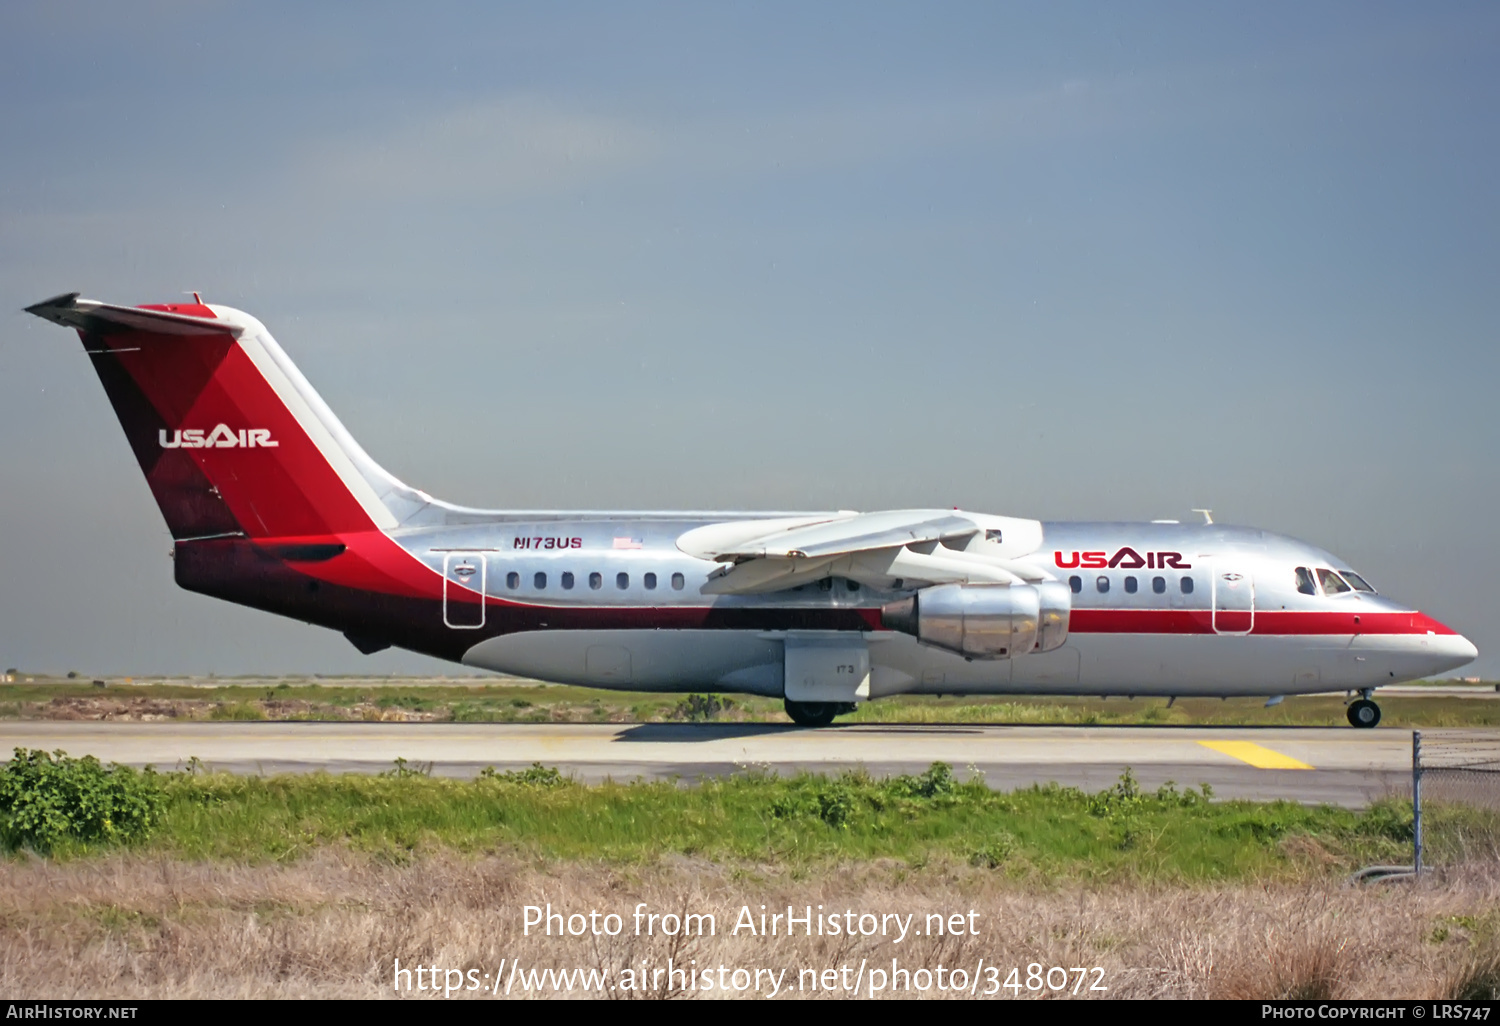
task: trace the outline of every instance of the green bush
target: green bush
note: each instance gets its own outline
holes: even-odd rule
[[[555,767],[545,766],[539,762],[534,762],[531,766],[523,770],[498,772],[493,766],[486,766],[480,772],[477,779],[538,787],[561,787],[572,782]]]
[[[735,708],[736,702],[731,698],[707,694],[690,694],[678,701],[668,715],[673,719],[694,722],[702,722],[714,720],[722,713],[726,713]]]
[[[951,766],[943,762],[933,762],[925,772],[917,776],[901,775],[890,779],[886,786],[886,791],[895,797],[913,799],[929,799],[952,795],[957,789],[959,783],[953,775]]]
[[[142,772],[115,763],[106,768],[90,755],[78,760],[59,750],[49,755],[46,751],[15,748],[13,760],[0,769],[0,841],[8,851],[26,847],[45,854],[67,838],[86,843],[116,843],[144,836],[159,819],[166,799],[160,776],[149,768]]]
[[[410,763],[403,757],[397,757],[393,762],[392,768],[380,773],[379,777],[402,779],[413,777],[430,777],[434,765],[431,761],[426,763],[418,762],[414,764]]]
[[[818,806],[818,817],[829,826],[838,829],[847,829],[856,810],[856,793],[844,780],[835,780],[818,789],[815,795]]]
[[[774,818],[785,819],[800,816],[812,816],[837,829],[848,829],[863,809],[878,813],[892,808],[945,807],[960,805],[973,798],[994,799],[981,781],[963,786],[953,775],[951,765],[941,762],[935,762],[921,775],[903,775],[884,780],[873,779],[865,770],[849,771],[832,778],[804,775],[786,783],[784,792],[771,801],[770,810]]]
[[[1092,815],[1105,818],[1120,815],[1128,815],[1138,809],[1143,801],[1138,783],[1130,768],[1126,766],[1115,785],[1088,798],[1089,811]]]

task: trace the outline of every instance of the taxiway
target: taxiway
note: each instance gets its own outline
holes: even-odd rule
[[[487,765],[503,771],[541,762],[584,780],[693,779],[749,770],[837,772],[860,766],[877,775],[920,772],[936,761],[948,762],[963,775],[981,771],[990,786],[1005,790],[1050,781],[1095,790],[1110,786],[1128,766],[1143,786],[1153,788],[1170,779],[1182,787],[1209,783],[1218,797],[1360,806],[1410,786],[1411,732],[1399,729],[1124,727],[945,725],[847,725],[815,730],[767,724],[511,724],[286,722],[158,723],[13,721],[0,725],[0,744],[93,755],[104,761],[173,769],[195,757],[208,767],[240,773],[377,772],[388,769],[398,757],[443,776],[471,777]],[[1442,740],[1445,730],[1423,731],[1426,744]]]

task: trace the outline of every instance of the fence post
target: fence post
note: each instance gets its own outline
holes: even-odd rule
[[[1421,731],[1413,731],[1412,740],[1413,819],[1414,847],[1414,874],[1419,877],[1422,869],[1423,842],[1421,809],[1421,780],[1422,776],[1421,755]]]

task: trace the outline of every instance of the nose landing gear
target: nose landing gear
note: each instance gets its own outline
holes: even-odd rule
[[[1363,697],[1349,704],[1346,713],[1348,721],[1354,728],[1374,728],[1381,721],[1381,712],[1377,704],[1370,699],[1371,688],[1361,692]]]

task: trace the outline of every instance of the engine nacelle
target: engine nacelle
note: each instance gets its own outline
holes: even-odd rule
[[[1035,651],[1047,652],[1061,647],[1067,641],[1071,609],[1071,590],[1066,583],[1059,581],[1049,581],[1031,585],[1039,592],[1039,625]]]
[[[882,625],[915,636],[923,643],[972,658],[987,659],[1006,659],[1036,651],[1051,651],[1066,642],[1072,592],[1061,582],[1045,582],[1035,585],[946,584],[923,589],[910,598],[882,607]]]

